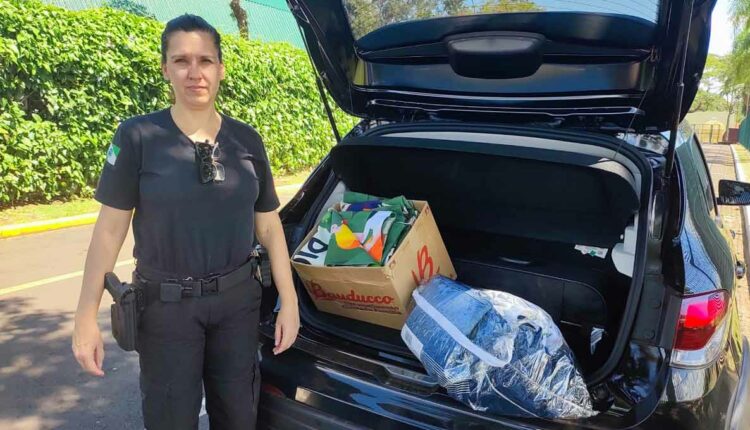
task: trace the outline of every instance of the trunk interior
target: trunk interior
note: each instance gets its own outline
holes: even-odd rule
[[[632,235],[637,225],[642,175],[623,155],[612,162],[613,151],[592,145],[574,144],[565,150],[551,149],[545,139],[496,136],[501,141],[489,143],[466,139],[409,136],[376,136],[348,138],[331,151],[331,162],[339,183],[327,202],[339,202],[344,189],[382,196],[405,195],[408,199],[428,200],[460,281],[474,287],[506,291],[521,297],[545,309],[558,325],[571,348],[585,377],[600,368],[609,357],[616,338],[630,288],[633,261],[613,251],[617,246],[622,250],[626,228]],[[303,293],[300,297],[308,323],[316,329],[408,359],[414,358],[402,341],[398,331],[318,311],[307,295]],[[575,246],[593,247],[607,251],[605,257],[584,253]],[[592,332],[598,341],[592,346]]]

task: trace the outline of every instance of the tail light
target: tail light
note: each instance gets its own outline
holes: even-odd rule
[[[706,293],[683,297],[674,345],[673,364],[689,366],[695,366],[706,365],[715,359],[722,347],[725,331],[725,318],[730,303],[728,293],[724,290],[717,290]]]
[[[684,350],[697,350],[705,347],[726,314],[728,303],[728,295],[723,289],[704,294],[683,297],[674,348]]]

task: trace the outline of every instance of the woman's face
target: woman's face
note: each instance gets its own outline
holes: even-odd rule
[[[189,32],[179,31],[169,35],[166,56],[166,62],[161,65],[164,77],[171,82],[175,96],[175,104],[180,104],[188,107],[200,109],[213,105],[219,88],[219,82],[223,80],[225,71],[224,66],[219,60],[217,50],[210,34],[202,31],[193,31]]]

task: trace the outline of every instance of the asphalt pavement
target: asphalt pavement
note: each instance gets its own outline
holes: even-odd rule
[[[86,254],[94,226],[89,225],[0,240],[0,430],[68,429],[73,430],[102,429],[143,429],[138,382],[138,355],[134,352],[127,353],[118,348],[110,334],[109,311],[111,300],[108,294],[104,294],[98,317],[105,343],[104,378],[93,377],[81,371],[71,352],[71,336]],[[130,231],[118,257],[115,271],[122,280],[129,280],[134,267],[132,254],[133,238]],[[287,186],[277,189],[283,204],[293,196],[296,188]],[[201,429],[208,429],[207,415],[201,411]]]

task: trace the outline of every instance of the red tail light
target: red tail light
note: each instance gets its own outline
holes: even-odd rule
[[[674,347],[680,350],[697,350],[705,347],[726,315],[729,297],[726,291],[718,290],[707,293],[683,297]]]

